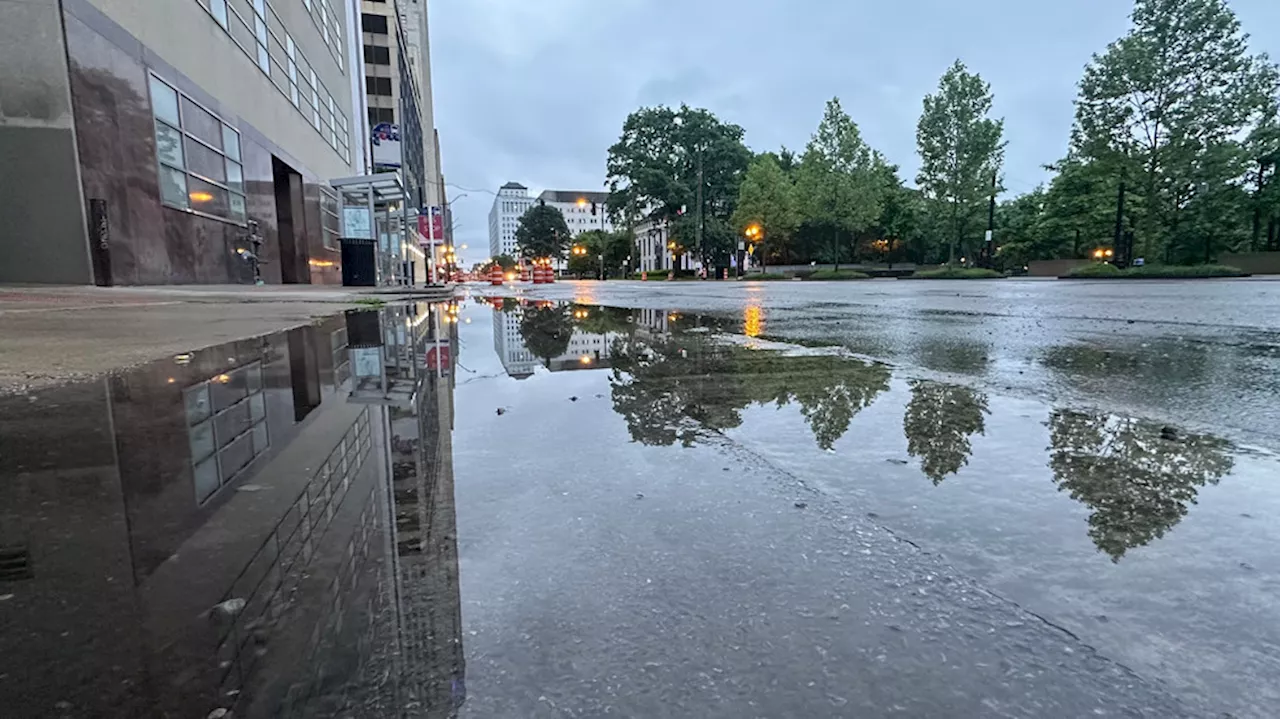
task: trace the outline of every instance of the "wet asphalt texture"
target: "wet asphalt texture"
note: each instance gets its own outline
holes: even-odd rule
[[[534,291],[503,289],[505,296],[629,309],[639,326],[665,315],[743,346],[788,357],[745,379],[796,378],[779,398],[727,399],[713,367],[679,418],[693,429],[675,442],[649,413],[675,396],[663,371],[619,372],[619,358],[573,371],[563,362],[513,374],[498,336],[517,326],[510,313],[469,303],[460,332],[454,447],[468,697],[461,716],[988,717],[1173,716],[1270,717],[1280,702],[1280,639],[1275,602],[1280,474],[1280,282],[1067,283],[1008,281],[947,283],[563,283]],[[806,356],[834,352],[867,371],[825,384]],[[667,338],[689,357],[696,353],[672,326],[645,339]],[[821,398],[853,395],[849,418]],[[682,373],[679,353],[665,366]]]

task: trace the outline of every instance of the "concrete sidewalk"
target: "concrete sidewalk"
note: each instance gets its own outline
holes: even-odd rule
[[[353,288],[308,286],[180,286],[103,288],[88,286],[22,286],[0,285],[0,394],[12,394],[67,381],[93,377],[161,358],[213,345],[288,329],[352,308],[380,301],[446,301],[453,296],[454,288]]]

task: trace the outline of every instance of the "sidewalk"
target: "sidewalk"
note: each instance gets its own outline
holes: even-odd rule
[[[309,286],[169,286],[104,288],[89,286],[24,286],[0,285],[0,394],[11,394],[72,380],[84,379],[219,343],[276,332],[309,323],[315,319],[376,302],[419,301],[446,301],[454,295],[454,288],[356,288]]]

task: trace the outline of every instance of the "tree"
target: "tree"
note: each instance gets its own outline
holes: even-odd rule
[[[1233,466],[1229,443],[1216,437],[1181,433],[1155,423],[1114,415],[1068,410],[1055,412],[1048,421],[1052,444],[1049,464],[1057,487],[1090,508],[1089,535],[1099,550],[1118,562],[1129,549],[1145,545],[1169,532],[1188,513],[1188,505],[1195,504],[1199,487],[1217,483]]]
[[[607,180],[610,191],[608,208],[616,223],[625,224],[641,214],[670,223],[672,240],[680,253],[689,249],[699,253],[704,262],[726,258],[737,242],[728,221],[732,218],[740,184],[752,154],[742,143],[744,132],[740,126],[723,122],[706,109],[695,109],[683,104],[678,110],[662,106],[637,110],[625,120],[621,139],[610,148],[607,164]]]
[[[770,247],[778,248],[785,247],[800,222],[794,183],[770,153],[759,156],[751,162],[740,188],[732,225],[741,236],[749,226],[758,225],[761,229],[759,250],[762,266],[767,265],[767,258]]]
[[[533,259],[559,259],[563,257],[571,235],[563,215],[559,209],[542,205],[534,205],[528,209],[520,219],[515,235],[517,246],[522,257]]]
[[[1143,202],[1137,216],[1137,255],[1159,260],[1192,259],[1240,241],[1216,225],[1204,224],[1219,213],[1209,208],[1224,198],[1211,196],[1226,185],[1240,185],[1248,168],[1248,157],[1239,139],[1259,124],[1274,103],[1277,69],[1264,56],[1248,54],[1247,37],[1225,0],[1136,0],[1128,33],[1092,59],[1081,82],[1071,152],[1086,162],[1101,163],[1121,181],[1127,181]],[[1208,232],[1206,253],[1195,234]]]
[[[880,158],[862,139],[857,126],[843,110],[838,97],[827,102],[822,121],[807,146],[797,171],[797,189],[802,216],[808,223],[822,227],[829,239],[828,256],[838,270],[842,249],[842,237],[851,237],[871,226],[881,214],[884,190],[874,167]]]
[[[962,62],[958,60],[941,78],[937,93],[926,96],[922,115],[917,128],[917,142],[921,163],[917,182],[947,233],[949,261],[954,262],[957,250],[963,250],[976,228],[993,190],[992,183],[999,173],[1004,154],[1003,121],[988,118],[993,102],[990,86],[978,75],[970,73]]]
[[[868,230],[866,239],[870,245],[870,255],[877,261],[886,262],[892,269],[892,263],[904,250],[911,240],[921,237],[919,192],[904,186],[898,175],[898,167],[878,159],[873,169],[879,177],[879,185],[883,192],[881,212],[874,226]],[[917,262],[924,261],[917,256]]]
[[[936,485],[965,466],[971,453],[970,435],[985,432],[985,414],[989,414],[986,395],[966,387],[914,379],[910,384],[912,396],[904,417],[904,429],[908,442],[908,454],[921,458],[921,469]]]
[[[1040,258],[1050,252],[1044,226],[1044,213],[1046,192],[1042,186],[1032,191],[1000,204],[997,210],[997,224],[1000,229],[1001,241],[996,258],[998,263],[1005,269],[1021,268],[1033,259]]]
[[[508,272],[515,268],[518,264],[515,258],[508,255],[502,254],[483,263],[478,264],[473,267],[473,272],[485,275],[487,275],[495,264],[501,268],[504,273]]]
[[[625,231],[608,232],[600,230],[589,230],[578,235],[569,254],[568,270],[580,276],[584,275],[595,276],[600,272],[603,258],[603,267],[606,273],[621,267],[633,249],[629,233]]]

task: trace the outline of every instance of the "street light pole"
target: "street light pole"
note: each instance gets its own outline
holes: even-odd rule
[[[706,274],[706,255],[703,245],[704,223],[703,192],[704,177],[702,148],[700,144],[697,149],[697,174],[698,184],[696,196],[697,210],[696,246],[701,263],[704,279]]]

